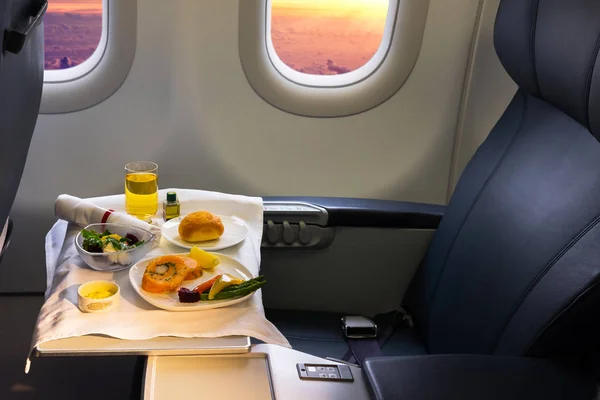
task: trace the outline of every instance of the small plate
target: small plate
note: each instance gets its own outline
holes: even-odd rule
[[[142,260],[133,265],[129,271],[129,278],[132,285],[136,292],[147,302],[159,308],[171,311],[192,311],[205,310],[224,307],[239,303],[248,300],[254,293],[254,292],[242,297],[230,299],[222,300],[200,301],[195,303],[183,303],[179,302],[177,291],[171,293],[159,294],[147,292],[142,289],[142,280],[146,267],[150,261],[157,257],[153,257]],[[191,290],[201,283],[209,280],[215,276],[220,274],[227,273],[246,280],[254,278],[245,266],[238,261],[231,257],[220,253],[212,253],[220,258],[220,264],[212,270],[203,270],[203,275],[199,278],[194,280],[184,281],[181,287],[185,287]],[[190,255],[187,253],[173,255],[188,256]]]
[[[218,215],[224,226],[224,234],[219,238],[211,241],[195,242],[189,242],[182,239],[178,232],[179,225],[183,217],[175,218],[166,222],[162,227],[162,236],[171,243],[183,248],[190,249],[196,247],[208,251],[215,251],[224,249],[235,245],[243,241],[246,237],[248,233],[248,229],[244,221],[237,217]]]

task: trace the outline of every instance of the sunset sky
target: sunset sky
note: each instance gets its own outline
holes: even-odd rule
[[[277,54],[285,64],[299,71],[310,74],[337,74],[351,71],[365,64],[376,52],[381,42],[385,25],[389,0],[272,0],[271,36]],[[45,18],[45,37],[46,69],[59,69],[72,67],[86,60],[96,48],[100,39],[102,28],[102,0],[50,0],[48,12]]]
[[[272,15],[271,34],[274,47],[280,59],[287,65],[301,72],[312,74],[336,74],[348,72],[357,69],[370,60],[377,50],[382,40],[389,3],[389,0],[272,0]]]
[[[66,12],[71,13],[86,13],[97,14],[101,13],[102,7],[102,0],[49,0],[48,13],[64,13]]]
[[[50,0],[47,14],[44,19],[45,49],[45,70],[70,68],[80,64],[91,56],[97,47],[102,33],[102,0]]]

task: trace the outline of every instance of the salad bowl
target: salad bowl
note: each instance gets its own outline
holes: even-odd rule
[[[127,268],[141,260],[150,250],[156,238],[156,235],[144,229],[129,225],[116,224],[110,223],[98,223],[89,225],[79,232],[75,239],[75,245],[79,254],[82,259],[90,268],[100,271],[118,271]],[[85,249],[86,245],[84,243],[86,234],[89,237],[95,234],[101,235],[107,231],[113,235],[117,235],[122,238],[134,238],[138,240],[130,245],[126,240],[121,241],[123,249],[114,249],[120,245],[111,240],[114,245],[102,248],[94,249],[96,251],[90,251],[89,240],[87,243],[88,250]],[[105,245],[107,241],[101,241]]]

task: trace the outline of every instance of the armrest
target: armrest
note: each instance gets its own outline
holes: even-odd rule
[[[442,399],[478,400],[509,399],[513,400],[552,399],[594,399],[596,394],[596,384],[592,377],[541,359],[476,355],[433,355],[427,356],[385,357],[366,360],[363,370],[371,387],[371,393],[375,399]]]
[[[281,197],[263,197],[264,201],[306,202],[314,204],[326,209],[328,213],[328,226],[377,227],[389,227],[411,229],[436,229],[444,213],[445,206],[430,204],[385,200],[327,197]]]

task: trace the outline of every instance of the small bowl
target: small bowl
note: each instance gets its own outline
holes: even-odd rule
[[[140,240],[146,241],[141,245],[131,249],[108,253],[94,253],[84,250],[82,246],[83,240],[83,236],[80,231],[75,239],[75,245],[80,256],[86,264],[94,270],[103,271],[118,271],[129,267],[139,261],[149,252],[156,237],[154,234],[144,229],[129,225],[107,223],[90,224],[84,228],[87,230],[93,230],[101,234],[106,230],[124,237],[129,233],[134,235]]]
[[[100,281],[92,281],[81,285],[78,289],[78,306],[81,311],[88,313],[107,312],[119,307],[120,301],[120,289],[118,285],[109,281],[98,280]]]

